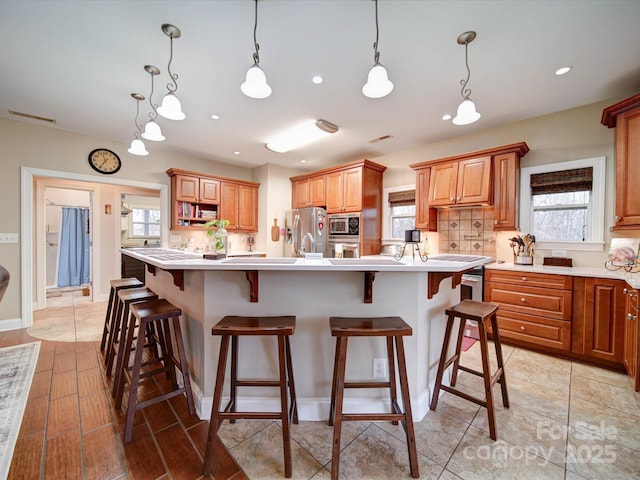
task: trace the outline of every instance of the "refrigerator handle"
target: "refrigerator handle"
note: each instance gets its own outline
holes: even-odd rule
[[[300,223],[301,219],[299,214],[295,214],[294,222],[293,227],[293,250],[294,256],[299,257],[300,240]]]

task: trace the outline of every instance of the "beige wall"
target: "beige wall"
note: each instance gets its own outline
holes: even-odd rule
[[[297,174],[300,170],[264,167],[253,170],[215,162],[184,153],[155,150],[153,145],[148,145],[149,157],[135,157],[126,152],[128,145],[113,141],[22,122],[0,119],[0,164],[2,168],[0,179],[0,198],[4,206],[0,231],[4,233],[20,233],[20,166],[96,176],[96,182],[103,178],[90,168],[86,159],[89,152],[96,147],[110,148],[117,152],[123,160],[123,168],[111,178],[169,185],[169,179],[165,172],[170,166],[194,171],[261,182],[259,227],[260,233],[257,240],[264,250],[271,252],[280,247],[270,241],[270,228],[276,215],[282,225],[281,213],[290,203],[290,190],[286,195],[281,191],[289,186],[288,177]],[[605,219],[605,242],[610,240],[608,229],[613,215],[614,181],[613,176],[614,130],[600,125],[602,109],[622,99],[616,98],[607,101],[465,135],[463,126],[458,137],[371,159],[388,167],[384,175],[384,187],[415,183],[414,172],[407,166],[412,163],[523,141],[527,142],[531,150],[523,159],[522,166],[559,162],[606,155],[607,165]],[[20,317],[20,244],[0,244],[0,264],[5,265],[12,275],[11,283],[0,308],[0,319],[14,319]],[[606,256],[605,252],[568,252],[578,266],[601,266]],[[506,241],[498,236],[498,259],[510,260],[510,251]]]

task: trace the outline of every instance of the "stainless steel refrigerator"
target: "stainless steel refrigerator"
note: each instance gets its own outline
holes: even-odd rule
[[[285,212],[285,247],[284,256],[291,257],[304,257],[306,253],[322,253],[325,257],[327,253],[327,232],[326,213],[325,209],[316,207],[289,210]]]

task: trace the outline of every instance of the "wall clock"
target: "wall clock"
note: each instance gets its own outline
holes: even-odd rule
[[[91,167],[96,171],[103,174],[115,174],[121,167],[121,161],[118,155],[113,151],[103,148],[99,148],[91,151],[88,156],[88,161]]]

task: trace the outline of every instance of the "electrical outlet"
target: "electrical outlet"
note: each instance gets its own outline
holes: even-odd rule
[[[182,241],[182,236],[180,235],[170,235],[170,242],[173,243],[181,243]]]
[[[16,233],[0,233],[0,243],[18,243],[18,234]]]
[[[387,360],[384,358],[373,358],[373,378],[385,378],[387,375]]]

